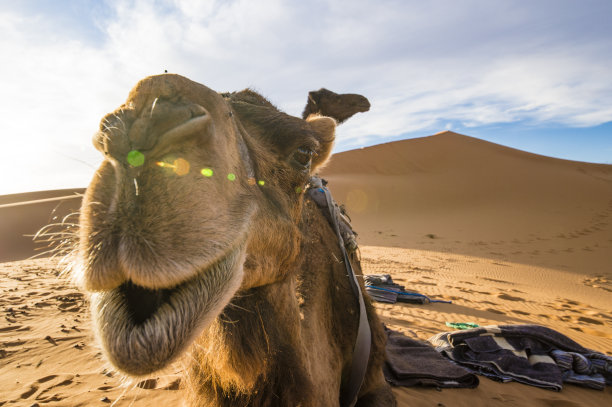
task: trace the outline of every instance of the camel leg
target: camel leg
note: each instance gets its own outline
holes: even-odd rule
[[[389,385],[385,384],[361,396],[356,403],[355,407],[395,407],[397,406],[395,398]]]
[[[370,370],[355,407],[395,407],[397,404],[390,385],[385,379],[381,370]]]

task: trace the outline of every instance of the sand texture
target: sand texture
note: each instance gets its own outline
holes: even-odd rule
[[[474,322],[482,325],[536,323],[558,330],[586,347],[612,355],[612,166],[559,160],[530,154],[449,132],[430,137],[403,141],[337,154],[323,172],[337,201],[345,203],[359,236],[364,273],[389,273],[401,285],[437,299],[452,300],[452,304],[376,304],[380,316],[391,327],[422,340],[447,329],[445,322]],[[125,380],[103,361],[91,331],[87,299],[62,275],[57,260],[41,259],[0,263],[0,406],[105,406],[181,405],[180,364],[148,379]],[[612,404],[612,389],[598,391],[567,385],[558,393],[516,383],[501,384],[482,377],[478,389],[453,389],[395,388],[399,406],[600,406]],[[24,216],[31,217],[36,205],[22,205]],[[39,218],[49,217],[48,207],[40,207]],[[2,223],[6,215],[0,204]]]

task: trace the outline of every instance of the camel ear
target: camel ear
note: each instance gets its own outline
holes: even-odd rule
[[[318,104],[321,92],[326,89],[322,89],[318,91],[309,91],[307,103],[304,110],[302,114],[302,119],[307,119],[311,115],[316,114],[320,114]]]
[[[336,122],[333,118],[324,116],[310,115],[306,120],[315,132],[317,139],[319,142],[319,148],[316,155],[313,158],[311,166],[313,172],[325,164],[331,154],[335,138],[335,134]]]

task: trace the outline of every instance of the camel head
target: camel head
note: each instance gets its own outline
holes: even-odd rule
[[[151,373],[164,367],[181,355],[219,314],[237,292],[284,279],[297,257],[300,245],[298,224],[304,188],[312,173],[328,159],[334,139],[335,119],[314,115],[305,120],[282,113],[260,95],[249,90],[228,94],[221,94],[181,76],[165,74],[144,79],[131,91],[125,104],[102,119],[93,144],[105,156],[85,195],[81,209],[77,267],[75,274],[81,285],[90,293],[95,330],[107,358],[119,371],[137,376]]]
[[[367,98],[358,94],[338,94],[327,89],[322,88],[317,91],[313,91],[309,92],[306,106],[303,112],[303,118],[305,119],[314,114],[317,114],[334,118],[338,124],[342,123],[357,113],[362,112],[367,112],[371,106]]]

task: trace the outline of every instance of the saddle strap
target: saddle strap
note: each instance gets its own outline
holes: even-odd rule
[[[354,294],[357,297],[359,305],[359,321],[357,337],[355,342],[352,359],[348,384],[343,390],[340,396],[340,403],[342,407],[354,407],[357,401],[359,392],[364,380],[368,364],[371,347],[371,332],[368,320],[363,297],[358,281],[353,269],[347,253],[340,229],[339,222],[339,209],[335,204],[328,189],[317,179],[310,183],[326,196],[325,198],[334,230],[336,232],[351,286]]]

